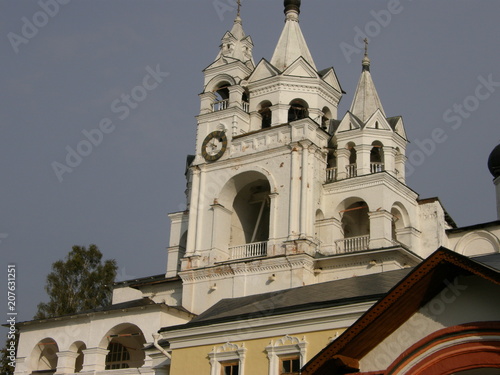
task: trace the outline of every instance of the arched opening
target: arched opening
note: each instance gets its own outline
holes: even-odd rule
[[[331,141],[328,148],[327,161],[327,173],[326,182],[333,182],[337,180],[337,145],[332,142]]]
[[[375,173],[380,172],[384,170],[384,161],[383,144],[379,141],[374,141],[372,144],[372,148],[370,152],[370,167],[371,173]]]
[[[262,119],[261,122],[261,127],[262,129],[271,127],[272,121],[272,113],[271,109],[272,103],[269,101],[265,101],[260,104],[259,114],[260,114]]]
[[[250,105],[249,102],[249,96],[247,92],[245,91],[242,95],[242,109],[246,112],[247,112],[248,114]]]
[[[270,205],[269,194],[270,196],[270,186],[268,180],[258,180],[248,184],[238,191],[233,203],[233,212],[231,220],[231,237],[230,242],[231,246],[266,241],[269,239],[269,227]]]
[[[290,102],[290,107],[288,113],[288,121],[289,123],[295,121],[306,118],[309,116],[308,105],[304,100],[300,99],[294,99],[294,100]]]
[[[322,110],[323,113],[321,126],[322,126],[323,129],[328,130],[330,122],[332,118],[332,114],[329,108],[328,107],[324,107]]]
[[[403,219],[403,215],[400,210],[396,207],[392,207],[391,211],[392,219],[392,240],[397,242],[401,242],[398,238],[398,234],[405,226]]]
[[[57,353],[59,352],[58,346],[54,339],[50,338],[46,338],[38,342],[32,352],[31,359],[31,367],[34,373],[55,373],[57,369],[58,359]]]
[[[75,367],[74,372],[77,373],[82,371],[83,367],[84,359],[84,355],[83,350],[87,349],[85,343],[79,341],[74,343],[70,346],[70,351],[77,353],[78,355],[75,360]]]
[[[214,243],[219,248],[228,250],[227,255],[229,259],[237,259],[267,255],[267,244],[272,232],[271,214],[274,201],[271,197],[271,192],[276,188],[271,176],[258,171],[253,170],[243,172],[229,179],[221,190],[216,198],[219,206],[225,210],[217,210],[216,218],[214,222],[214,231],[221,234],[213,239]]]
[[[213,91],[215,95],[215,100],[212,106],[213,110],[214,111],[218,111],[223,110],[228,108],[229,104],[229,89],[230,83],[226,82],[220,82]]]
[[[100,347],[104,347],[109,351],[105,360],[105,369],[108,370],[128,368],[138,368],[144,366],[145,354],[142,348],[146,342],[142,330],[135,325],[128,323],[123,323],[109,330],[101,342]]]
[[[369,241],[370,225],[368,212],[369,212],[368,206],[365,201],[352,199],[353,203],[346,202],[345,206],[346,208],[340,211],[342,231],[344,235],[344,239],[337,242],[337,252],[354,252],[368,249]]]
[[[349,163],[346,167],[347,178],[356,177],[357,175],[357,155],[356,146],[354,142],[350,142],[347,144],[347,148],[349,151]]]

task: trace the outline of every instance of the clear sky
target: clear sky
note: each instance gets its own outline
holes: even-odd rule
[[[216,58],[221,38],[237,15],[233,0],[1,0],[0,25],[0,169],[1,173],[0,218],[0,247],[5,286],[8,262],[18,265],[18,309],[21,321],[33,318],[37,303],[45,299],[43,287],[53,262],[64,257],[74,245],[98,244],[105,257],[118,260],[120,280],[164,273],[169,233],[168,213],[185,209],[185,155],[194,153],[196,118],[203,81],[202,70]],[[424,198],[438,196],[460,227],[496,220],[494,186],[486,165],[489,153],[500,140],[498,118],[500,99],[500,2],[488,0],[369,0],[302,0],[301,26],[318,69],[334,67],[345,92],[338,116],[348,111],[361,70],[360,40],[368,35],[372,74],[387,116],[402,115],[411,143],[407,150],[410,166],[407,184]],[[246,33],[253,37],[255,63],[262,58],[270,59],[284,22],[283,0],[243,0],[242,16]],[[148,74],[158,81],[143,81]],[[78,150],[82,157],[69,156]],[[127,94],[138,99],[126,101]]]

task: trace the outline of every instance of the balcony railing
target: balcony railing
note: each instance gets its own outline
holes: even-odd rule
[[[384,163],[375,162],[371,162],[373,163],[370,163],[370,169],[371,173],[375,173],[384,171]]]
[[[368,248],[370,238],[369,234],[364,236],[360,236],[347,238],[335,241],[337,252],[339,254],[346,253],[350,253],[369,249]]]
[[[347,179],[348,178],[356,177],[357,175],[357,165],[355,164],[350,164],[346,166]]]
[[[326,171],[327,175],[326,177],[326,181],[327,183],[336,181],[337,179],[337,168],[335,167],[331,168],[328,168]]]
[[[230,247],[229,250],[231,255],[231,259],[238,259],[255,257],[266,256],[267,254],[267,240],[262,242],[256,242],[248,244]]]
[[[251,112],[250,111],[250,104],[247,102],[243,101],[242,104],[242,109],[247,113]]]
[[[229,99],[225,99],[223,100],[214,102],[212,105],[212,109],[214,112],[224,110],[228,108],[229,104]]]

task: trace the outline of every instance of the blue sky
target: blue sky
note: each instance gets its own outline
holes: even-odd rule
[[[2,264],[16,263],[18,272],[18,310],[21,320],[31,319],[39,302],[45,299],[43,287],[52,263],[66,255],[73,245],[97,244],[106,257],[118,260],[120,280],[164,273],[169,232],[168,213],[184,210],[184,172],[186,155],[194,153],[196,123],[203,80],[202,70],[216,58],[221,37],[231,26],[236,13],[233,0],[57,0],[23,1],[2,0],[0,16],[0,130],[1,212],[0,233]],[[489,153],[500,140],[498,113],[500,98],[499,2],[486,0],[467,1],[459,0],[370,0],[303,0],[301,26],[318,69],[333,66],[346,93],[340,104],[339,117],[348,110],[361,69],[360,39],[369,36],[372,75],[388,117],[402,114],[411,143],[407,151],[413,171],[406,181],[423,198],[438,196],[460,227],[495,220],[494,187],[486,166]],[[245,30],[255,40],[254,58],[257,63],[262,57],[270,59],[284,22],[282,0],[243,0],[242,16]],[[53,163],[67,164],[68,153],[79,148],[84,157],[70,159],[71,172],[55,173]],[[93,136],[91,148],[81,142]],[[146,80],[153,70],[158,80]]]

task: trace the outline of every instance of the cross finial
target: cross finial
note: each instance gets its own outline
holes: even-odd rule
[[[241,0],[238,0],[237,3],[237,16],[240,17],[241,7]]]
[[[364,39],[365,47],[365,56],[369,55],[368,54],[368,46],[369,42],[367,38]]]

